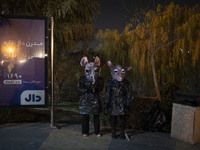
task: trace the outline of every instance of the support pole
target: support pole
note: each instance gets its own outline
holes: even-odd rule
[[[54,31],[54,21],[52,16],[51,19],[51,119],[50,126],[53,127],[54,127],[54,67],[53,69],[54,65],[53,67],[54,61],[54,33],[53,35]]]

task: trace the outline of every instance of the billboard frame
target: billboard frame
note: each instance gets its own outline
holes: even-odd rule
[[[45,72],[44,77],[44,96],[45,94],[44,104],[40,105],[0,105],[0,108],[39,108],[48,107],[48,106],[49,88],[48,71],[48,62],[49,58],[48,57],[49,49],[48,45],[49,41],[48,30],[48,17],[44,16],[32,16],[16,15],[0,15],[1,19],[3,19],[5,21],[7,19],[21,19],[38,20],[44,20],[44,39],[45,37],[44,42],[45,42],[44,47],[44,51],[45,55],[44,60],[44,68]]]

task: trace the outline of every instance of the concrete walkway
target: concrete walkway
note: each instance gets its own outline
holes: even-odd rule
[[[60,125],[60,129],[56,128],[52,128],[46,123],[16,123],[12,124],[6,124],[0,125],[0,150],[200,150],[200,144],[192,145],[170,137],[170,133],[149,132],[145,132],[137,130],[132,129],[127,131],[128,136],[129,136],[131,141],[118,139],[111,139],[110,129],[106,128],[101,128],[102,137],[97,137],[92,133],[93,129],[91,126],[90,130],[91,134],[87,137],[82,137],[81,132],[81,125]]]

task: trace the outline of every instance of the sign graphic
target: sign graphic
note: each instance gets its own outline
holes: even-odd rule
[[[21,105],[31,105],[29,104],[36,105],[44,105],[45,100],[44,99],[44,90],[25,90],[27,91],[23,91],[21,95]]]
[[[47,17],[21,17],[3,16],[3,20],[1,21],[0,28],[0,106],[42,106],[46,105],[46,101],[47,97],[46,92],[46,67],[46,53],[47,21]]]

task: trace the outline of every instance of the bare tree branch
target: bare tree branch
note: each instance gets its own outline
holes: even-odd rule
[[[178,38],[176,39],[175,39],[172,41],[162,46],[160,46],[157,48],[156,49],[154,53],[155,55],[159,49],[164,48],[175,42],[180,39],[182,38]]]

